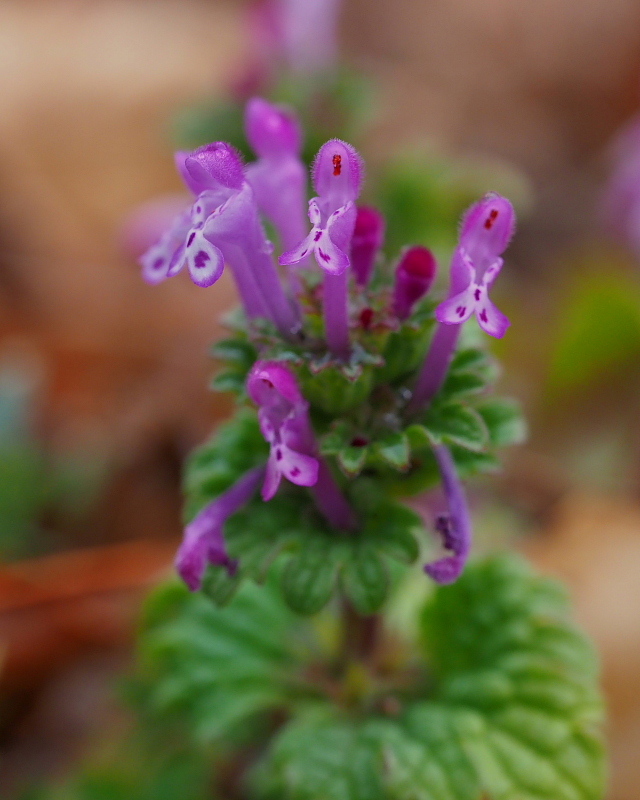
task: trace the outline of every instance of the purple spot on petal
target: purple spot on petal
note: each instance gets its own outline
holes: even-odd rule
[[[209,254],[204,251],[199,251],[196,255],[194,259],[194,264],[195,268],[200,269],[207,267],[207,262],[211,260]]]
[[[282,451],[279,449],[277,449],[276,452],[276,460],[279,461],[282,459]]]
[[[316,242],[320,239],[322,235],[322,231],[317,231],[314,237],[314,241],[316,241]]]
[[[202,210],[200,206],[198,204],[195,209],[195,210],[197,214],[201,214]]]
[[[466,307],[464,306],[459,306],[456,308],[456,312],[461,319],[464,315],[466,311]]]
[[[189,247],[192,243],[195,237],[195,231],[192,231],[189,236],[187,241],[186,246]]]
[[[161,269],[165,263],[165,259],[163,257],[159,257],[154,261],[152,265],[152,269],[157,270]]]
[[[477,301],[479,301],[481,294],[481,290],[478,288],[477,288],[474,293],[475,299]]]
[[[453,521],[449,514],[441,514],[436,517],[435,524],[435,528],[441,536],[444,547],[448,550],[455,550],[456,537],[455,537]]]
[[[300,469],[297,467],[293,467],[290,472],[290,475],[293,477],[297,477],[300,473]]]
[[[300,255],[301,258],[304,258],[308,253],[308,249],[305,249]]]
[[[486,309],[483,308],[480,314],[480,319],[485,323],[487,323],[488,320],[487,313]]]
[[[331,260],[331,256],[325,253],[320,249],[318,249],[318,253],[322,259],[326,262],[330,262]]]

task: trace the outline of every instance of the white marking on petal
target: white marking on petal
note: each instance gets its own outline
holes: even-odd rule
[[[309,201],[308,212],[309,219],[313,226],[319,226],[321,222],[321,212],[318,204],[316,198],[314,198]]]
[[[296,247],[282,254],[279,259],[279,263],[282,265],[294,265],[299,263],[306,258],[314,247],[314,238],[319,229],[315,226],[301,243]]]
[[[322,230],[321,235],[315,243],[314,248],[316,260],[319,266],[324,270],[332,274],[338,275],[348,268],[350,263],[348,256],[333,243],[330,236],[326,230]]]
[[[479,287],[473,282],[466,290],[444,301],[436,308],[435,315],[438,321],[445,324],[461,324],[470,318],[476,308],[476,301],[474,293]]]
[[[192,281],[198,286],[207,287],[215,283],[222,275],[224,268],[224,258],[220,250],[209,242],[204,236],[201,229],[192,229],[187,236],[187,243],[185,251],[185,258]]]

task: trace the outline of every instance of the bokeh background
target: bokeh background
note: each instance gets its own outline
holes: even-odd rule
[[[213,368],[207,349],[221,330],[217,317],[234,303],[233,287],[227,280],[204,292],[181,278],[152,288],[142,282],[134,258],[139,204],[182,192],[170,155],[191,111],[227,97],[251,49],[241,0],[0,0],[0,797],[19,797],[32,780],[62,781],[84,760],[119,737],[131,722],[115,688],[131,666],[139,607],[148,589],[168,571],[180,533],[180,466],[185,456],[230,409],[229,401],[207,390]],[[612,141],[640,109],[640,3],[630,0],[344,0],[340,29],[342,59],[372,82],[377,105],[360,143],[374,171],[406,154],[424,154],[431,182],[446,198],[462,184],[510,192],[520,211],[520,225],[498,293],[513,326],[495,351],[505,363],[502,385],[522,400],[531,422],[531,438],[510,457],[503,475],[475,487],[479,541],[505,542],[527,553],[544,570],[569,582],[577,618],[595,640],[602,656],[612,763],[610,800],[636,800],[640,786],[640,393],[640,255],[606,227],[601,201],[612,170]],[[392,214],[412,214],[388,191]]]

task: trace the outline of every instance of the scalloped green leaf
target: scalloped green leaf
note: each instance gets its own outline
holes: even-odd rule
[[[436,444],[445,443],[454,444],[469,450],[480,451],[487,445],[489,438],[487,428],[480,414],[470,407],[460,403],[435,404],[430,407],[423,420],[423,424]]]
[[[402,471],[407,470],[410,464],[411,450],[408,437],[404,432],[397,432],[387,436],[382,440],[376,443],[376,451],[385,462],[395,469]]]
[[[154,612],[148,617],[140,644],[140,667],[138,680],[142,688],[142,709],[151,722],[178,723],[194,745],[222,742],[229,736],[245,727],[251,719],[287,705],[291,687],[288,676],[308,653],[310,630],[305,627],[303,632],[297,618],[284,604],[272,583],[267,587],[245,584],[225,610],[217,609],[202,593],[191,594],[182,586],[179,591],[173,583],[156,590],[150,602]]]
[[[370,449],[366,446],[349,446],[340,450],[337,455],[338,464],[347,477],[355,477],[361,472],[366,462]]]
[[[469,372],[480,371],[487,368],[489,357],[486,351],[476,348],[464,348],[456,351],[450,366],[450,370],[456,372]]]
[[[336,580],[338,567],[333,550],[328,542],[319,541],[311,545],[307,543],[299,554],[290,559],[283,573],[282,586],[285,600],[290,607],[299,614],[307,615],[315,613],[324,607],[332,596]]]
[[[520,405],[516,401],[504,398],[497,398],[484,401],[476,406],[477,411],[482,417],[487,427],[492,446],[499,447],[523,443],[527,436],[527,426],[522,413]]]
[[[212,347],[211,352],[214,357],[226,362],[232,362],[250,368],[257,358],[257,351],[253,344],[243,338],[236,337],[224,339],[219,341]]]
[[[387,596],[389,588],[389,576],[388,571],[383,560],[375,549],[369,546],[363,546],[354,550],[343,567],[342,574],[342,582],[346,593],[356,609],[363,614],[372,614],[379,610]]]
[[[243,394],[245,390],[246,373],[229,370],[220,373],[213,378],[210,383],[210,388],[215,391],[222,393],[231,392],[237,394]]]
[[[424,649],[432,675],[431,698],[411,698],[406,689],[402,695],[404,710],[396,717],[346,715],[342,710],[323,704],[305,708],[280,730],[253,776],[253,786],[260,800],[369,800],[481,800],[602,800],[605,772],[601,727],[602,706],[597,687],[597,666],[594,652],[584,637],[567,619],[566,597],[556,584],[534,575],[525,563],[512,557],[495,556],[468,568],[457,584],[437,588],[424,611],[421,624]]]
[[[487,383],[485,378],[473,372],[460,372],[450,371],[442,387],[438,396],[439,398],[454,399],[466,397],[478,394],[485,390]]]
[[[460,476],[465,477],[481,473],[489,473],[498,471],[500,468],[500,461],[494,454],[486,452],[476,452],[453,444],[450,449]]]
[[[335,717],[329,710],[315,709],[289,724],[277,737],[267,758],[254,773],[252,783],[258,797],[263,800],[387,800],[383,782],[383,761],[376,741],[372,747],[366,728]]]

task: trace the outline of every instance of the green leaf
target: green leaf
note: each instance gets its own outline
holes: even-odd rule
[[[210,385],[211,389],[221,393],[231,392],[237,394],[243,394],[245,386],[246,374],[240,372],[228,370],[220,373],[213,378]]]
[[[457,445],[473,451],[481,451],[488,442],[488,431],[483,419],[474,409],[460,403],[448,403],[446,404],[435,404],[430,407],[424,419],[424,426],[429,432],[435,443],[439,444],[443,442]]]
[[[268,447],[260,431],[256,414],[252,411],[242,410],[230,421],[219,428],[211,439],[193,452],[187,462],[184,473],[184,488],[187,495],[186,517],[191,519],[201,508],[228,488],[249,469],[265,461],[268,454]]]
[[[602,709],[597,687],[597,668],[592,648],[567,619],[566,597],[556,584],[534,575],[524,563],[512,557],[496,556],[469,567],[456,584],[437,588],[424,611],[421,625],[423,646],[429,665],[431,698],[416,698],[421,682],[400,694],[404,708],[394,719],[374,714],[350,714],[329,703],[303,706],[275,737],[253,776],[254,793],[262,800],[479,800],[484,797],[505,800],[601,800],[604,792],[604,762],[601,730]]]
[[[389,575],[383,561],[374,548],[363,546],[353,551],[351,558],[346,563],[342,572],[343,585],[348,596],[357,610],[363,614],[372,614],[379,610],[387,596],[389,585]]]
[[[371,746],[366,729],[335,717],[332,713],[321,709],[313,710],[287,726],[276,738],[268,757],[255,772],[252,783],[260,800],[388,800],[383,785],[383,761],[379,746]]]
[[[249,368],[253,365],[257,357],[256,348],[249,342],[245,339],[236,337],[218,341],[212,348],[212,355],[223,361],[230,362]]]
[[[450,371],[437,398],[440,399],[450,399],[467,397],[482,392],[486,387],[487,382],[483,377],[472,372],[458,372]]]
[[[455,462],[460,477],[466,477],[480,473],[495,472],[500,469],[500,462],[495,455],[491,453],[475,452],[465,448],[454,445],[451,445],[450,450]]]
[[[483,419],[488,430],[491,446],[500,447],[515,444],[520,444],[525,441],[527,434],[527,426],[518,403],[509,399],[498,398],[484,401],[475,408]]]
[[[292,609],[298,613],[306,615],[316,613],[327,603],[332,594],[336,579],[337,566],[331,550],[326,543],[318,543],[314,546],[307,545],[301,552],[290,560],[285,569],[282,584],[285,600]]]
[[[369,451],[368,446],[348,446],[339,451],[337,457],[338,463],[343,472],[349,477],[354,477],[358,475],[364,467]]]
[[[183,725],[195,745],[217,743],[239,731],[254,717],[287,704],[291,687],[287,678],[308,652],[309,630],[302,632],[297,618],[285,605],[274,586],[275,579],[266,586],[245,583],[225,610],[217,609],[203,594],[191,594],[181,586],[182,598],[177,597],[175,585],[159,589],[153,603],[154,613],[148,618],[140,643],[140,683],[143,688],[143,709],[149,719],[170,724],[172,720]]]
[[[603,748],[598,728],[603,713],[596,685],[597,671],[593,649],[566,618],[566,600],[555,584],[532,575],[528,567],[513,557],[495,557],[470,568],[456,584],[439,588],[423,614],[424,649],[430,654],[432,669],[439,684],[435,703],[419,702],[407,712],[403,723],[411,741],[422,745],[427,766],[430,754],[437,754],[450,791],[441,797],[475,800],[481,795],[529,800],[548,798],[600,800],[603,792]],[[425,769],[418,758],[403,761],[400,751],[391,780],[398,788],[397,799],[432,798]],[[415,792],[406,783],[408,769],[415,781],[425,780],[424,789]]]
[[[477,372],[487,368],[489,358],[486,351],[475,348],[464,348],[457,351],[454,356],[449,369],[453,372]]]
[[[405,433],[400,432],[391,434],[376,444],[376,450],[385,462],[397,470],[404,471],[409,467],[411,453],[408,439]]]

